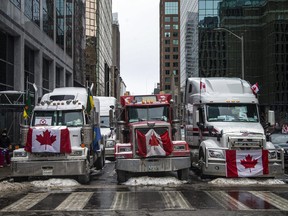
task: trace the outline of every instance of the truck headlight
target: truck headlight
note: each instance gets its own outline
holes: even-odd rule
[[[115,145],[115,141],[113,140],[107,140],[106,143],[106,147],[111,148],[113,148]]]
[[[223,158],[224,160],[224,156],[222,151],[220,150],[208,150],[209,157],[212,158]]]
[[[83,155],[83,151],[81,150],[73,150],[71,154],[69,155],[72,156],[82,156]]]
[[[27,152],[25,151],[14,151],[13,153],[13,157],[27,157]]]
[[[268,158],[271,159],[277,159],[277,151],[275,150],[269,150]],[[280,148],[279,153],[280,155],[281,150]]]

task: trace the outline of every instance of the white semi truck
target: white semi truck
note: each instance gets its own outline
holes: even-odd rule
[[[258,105],[258,99],[247,81],[237,78],[202,78],[197,77],[193,78],[188,78],[186,83],[185,104],[185,108],[186,112],[185,116],[186,126],[185,139],[188,143],[191,151],[191,164],[193,168],[198,168],[202,176],[228,176],[227,165],[227,150],[236,150],[234,154],[240,154],[245,152],[247,155],[247,160],[242,160],[240,164],[245,161],[245,163],[251,162],[255,163],[246,165],[246,168],[253,168],[257,161],[250,157],[254,151],[268,150],[268,166],[266,172],[258,176],[269,177],[273,177],[283,174],[284,167],[283,152],[282,150],[280,159],[277,155],[276,149],[271,142],[267,141],[263,128],[260,123]],[[274,112],[270,111],[269,123],[274,124]],[[235,170],[237,161],[235,161]]]
[[[104,146],[100,144],[101,135],[99,127],[100,123],[99,114],[100,109],[99,101],[88,93],[88,89],[79,87],[65,87],[61,88],[56,88],[50,93],[43,95],[39,104],[34,107],[31,118],[30,125],[23,125],[21,131],[22,138],[21,142],[23,147],[13,151],[12,164],[12,176],[16,179],[21,178],[44,176],[48,177],[57,176],[66,176],[76,177],[80,183],[88,183],[90,180],[90,172],[92,168],[102,169],[105,159],[104,151]]]
[[[102,139],[102,142],[105,146],[105,157],[109,159],[113,159],[115,158],[114,153],[114,149],[116,142],[116,127],[115,123],[116,123],[115,115],[115,111],[117,107],[117,101],[115,97],[101,96],[94,96],[99,100],[100,104],[100,127]]]

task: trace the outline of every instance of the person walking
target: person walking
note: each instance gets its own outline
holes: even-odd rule
[[[10,162],[11,162],[9,151],[11,148],[11,143],[7,133],[7,130],[5,129],[4,128],[1,134],[0,141],[0,168],[3,168],[5,160],[6,160],[7,167],[8,166],[10,166]]]

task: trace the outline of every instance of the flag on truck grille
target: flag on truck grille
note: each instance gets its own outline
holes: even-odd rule
[[[58,126],[54,127],[48,127],[50,128],[45,127],[29,128],[29,130],[27,136],[27,140],[26,144],[25,149],[27,152],[38,153],[48,152],[53,153],[71,153],[71,145],[70,141],[69,130],[65,127],[61,126]]]
[[[268,150],[226,150],[226,176],[229,177],[249,177],[258,176],[262,175],[269,174],[268,165]]]
[[[169,136],[169,135],[168,131],[166,131],[162,134],[161,135],[157,134],[155,130],[154,129],[150,129],[145,135],[141,131],[137,130],[138,152],[138,155],[142,157],[161,156],[167,156],[171,154],[173,150],[173,145]]]

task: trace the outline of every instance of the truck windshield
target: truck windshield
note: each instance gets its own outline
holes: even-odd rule
[[[169,110],[168,106],[163,107],[163,106],[159,107],[128,107],[128,118],[129,122],[147,121],[149,120],[168,121],[169,119]]]
[[[212,122],[218,122],[222,121],[227,122],[233,121],[234,122],[257,122],[259,121],[258,112],[256,104],[210,104],[206,106],[207,110],[207,121]]]
[[[82,126],[84,122],[83,113],[81,110],[77,110],[57,111],[53,110],[55,111],[34,111],[32,123],[33,126],[39,125],[58,126],[66,125],[67,126]]]

